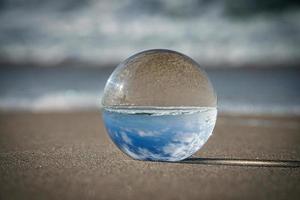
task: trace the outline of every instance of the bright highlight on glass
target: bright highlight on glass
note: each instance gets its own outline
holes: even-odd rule
[[[206,142],[212,133],[216,122],[217,110],[216,106],[217,102],[213,88],[206,74],[195,61],[184,55],[174,51],[157,49],[145,51],[134,55],[123,62],[117,67],[110,77],[106,84],[102,101],[103,109],[103,118],[108,133],[113,142],[126,154],[135,159],[142,160],[169,161],[177,161],[182,160],[190,156],[200,149]]]

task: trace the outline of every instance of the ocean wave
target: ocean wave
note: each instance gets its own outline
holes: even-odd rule
[[[86,111],[91,110],[93,111],[102,109],[101,100],[101,95],[97,95],[93,93],[81,93],[59,92],[51,93],[37,97],[33,98],[19,97],[0,98],[0,111],[20,111],[41,112],[58,111],[62,112],[67,111]],[[268,104],[252,104],[244,102],[239,102],[233,101],[220,100],[217,108],[219,113],[227,115],[254,115],[258,116],[263,115],[288,116],[300,116],[300,105],[292,105]]]
[[[55,93],[43,95],[35,98],[25,98],[27,97],[19,98],[15,98],[11,97],[9,98],[0,98],[0,110],[5,111],[25,111],[38,112],[61,111],[79,111],[100,109],[101,107],[100,103],[101,99],[99,96],[92,94],[82,94],[76,95],[72,94],[68,94],[68,92],[64,92],[60,93]]]
[[[80,1],[76,0],[60,1],[4,1],[0,15],[0,58],[19,63],[31,61],[43,64],[48,63],[56,64],[69,60],[97,63],[116,63],[141,50],[156,48],[164,48],[176,50],[187,54],[206,66],[214,65],[241,66],[248,63],[289,63],[299,61],[300,57],[299,45],[300,41],[300,13],[298,9],[288,9],[282,12],[262,14],[259,10],[249,10],[254,14],[249,17],[241,16],[236,11],[242,10],[249,15],[248,9],[253,8],[248,5],[250,1],[243,1],[239,4],[240,8],[232,7],[233,1],[198,1],[194,0],[184,1],[175,0],[169,1],[158,0],[141,2],[136,0],[113,1],[109,0],[95,1]]]

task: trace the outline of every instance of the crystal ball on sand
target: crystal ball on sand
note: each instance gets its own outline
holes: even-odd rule
[[[109,136],[119,149],[132,158],[140,160],[167,161],[177,161],[182,160],[190,156],[200,149],[206,142],[212,133],[216,122],[217,110],[216,106],[217,102],[215,93],[211,83],[206,74],[194,60],[178,52],[167,50],[156,49],[141,52],[130,57],[121,63],[114,71],[106,83],[102,100],[103,112],[103,119]]]

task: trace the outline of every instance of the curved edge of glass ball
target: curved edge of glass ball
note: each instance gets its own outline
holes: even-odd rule
[[[217,98],[211,83],[207,75],[195,61],[181,53],[174,51],[162,49],[153,49],[138,53],[130,57],[118,65],[108,80],[105,87],[102,102],[103,108],[103,118],[107,132],[112,140],[119,149],[131,158],[139,160],[162,161],[179,161],[191,156],[201,148],[206,142],[212,133],[215,125],[217,114]]]

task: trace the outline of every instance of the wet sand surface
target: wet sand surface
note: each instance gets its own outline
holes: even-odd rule
[[[177,163],[148,162],[136,161],[126,156],[117,149],[107,136],[101,118],[101,113],[95,112],[75,112],[71,113],[0,113],[0,199],[298,199],[300,194],[300,119],[293,117],[245,117],[223,116],[218,117],[217,124],[213,135],[201,150],[196,153],[191,159]]]

